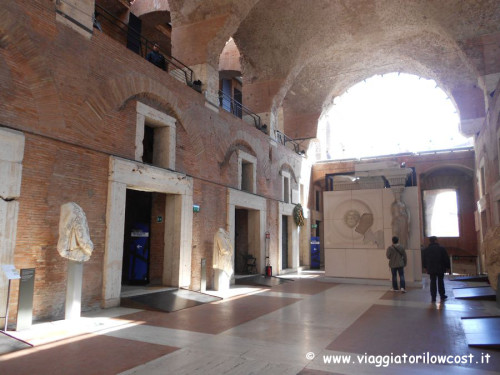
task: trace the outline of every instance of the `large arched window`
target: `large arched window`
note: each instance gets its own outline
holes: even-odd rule
[[[321,142],[322,159],[330,159],[334,160],[377,156],[411,152],[447,149],[472,146],[472,139],[465,138],[459,132],[459,117],[452,102],[445,92],[438,87],[435,81],[408,74],[391,73],[374,76],[353,86],[342,95],[336,98],[333,105],[323,114],[318,126],[318,137]]]

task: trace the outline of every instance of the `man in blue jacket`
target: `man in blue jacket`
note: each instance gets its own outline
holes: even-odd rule
[[[450,262],[448,254],[445,248],[439,245],[437,241],[437,237],[433,236],[430,239],[430,245],[423,251],[423,268],[426,270],[430,277],[430,290],[432,302],[436,301],[437,290],[439,293],[441,301],[447,300],[447,296],[445,295],[444,278],[444,274],[450,267]],[[437,287],[435,286],[437,281]]]

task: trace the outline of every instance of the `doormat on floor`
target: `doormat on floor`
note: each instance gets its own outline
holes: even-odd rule
[[[203,304],[221,300],[221,298],[183,289],[178,289],[174,290],[171,290],[135,296],[123,298],[121,298],[121,306],[140,309],[157,311],[172,312],[192,307]]]
[[[478,275],[474,276],[458,276],[454,278],[450,278],[450,281],[461,281],[480,282],[487,282],[489,283],[488,277],[486,276],[481,275]]]
[[[462,318],[462,322],[467,341],[469,346],[473,346],[486,347],[498,349],[500,348],[500,316],[492,316],[489,317]]]
[[[489,286],[480,286],[478,287],[452,288],[455,298],[462,299],[471,299],[492,300],[496,300],[496,293],[494,289]]]
[[[293,282],[293,280],[286,279],[277,277],[260,275],[255,275],[247,277],[243,277],[235,279],[235,285],[244,285],[261,286],[270,287],[280,285],[289,282]]]

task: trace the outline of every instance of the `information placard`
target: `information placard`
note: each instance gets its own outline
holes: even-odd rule
[[[14,265],[10,264],[6,264],[8,265],[2,265],[3,272],[4,272],[6,276],[9,280],[20,279],[21,277],[19,272],[20,271],[16,269]]]

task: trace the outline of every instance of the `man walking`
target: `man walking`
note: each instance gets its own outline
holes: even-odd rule
[[[399,243],[399,238],[395,235],[392,239],[392,245],[386,249],[386,256],[389,260],[389,266],[391,269],[392,277],[392,281],[393,291],[398,291],[397,273],[399,274],[401,290],[401,292],[406,293],[405,286],[404,268],[407,263],[407,256],[404,247]]]
[[[447,296],[445,295],[444,278],[444,274],[450,267],[450,262],[448,254],[445,248],[439,245],[437,241],[437,237],[433,236],[430,239],[430,245],[423,251],[423,267],[430,276],[430,290],[432,302],[436,302],[437,291],[439,291],[440,299],[442,301],[446,300]],[[437,287],[435,286],[437,281]]]

